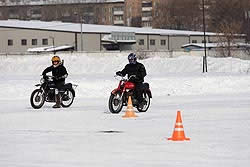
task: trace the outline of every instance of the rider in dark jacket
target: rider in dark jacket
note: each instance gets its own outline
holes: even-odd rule
[[[135,77],[132,77],[129,81],[133,82],[135,85],[135,92],[137,97],[138,103],[144,105],[142,104],[143,100],[142,94],[143,92],[143,87],[144,77],[147,75],[146,70],[143,64],[137,62],[136,54],[134,53],[130,53],[128,56],[129,65],[128,63],[122,71],[120,71],[116,72],[116,75],[125,76],[127,73],[129,79],[131,77],[129,76],[135,75]]]
[[[60,108],[61,106],[61,98],[59,92],[61,90],[65,83],[65,78],[67,78],[68,74],[66,69],[63,65],[59,56],[53,56],[51,62],[52,60],[52,65],[48,67],[43,71],[42,75],[45,76],[47,72],[52,72],[53,80],[56,86],[55,92],[55,96],[56,104],[52,107],[55,108]]]

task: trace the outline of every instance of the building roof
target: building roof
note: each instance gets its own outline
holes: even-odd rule
[[[191,47],[200,48],[204,48],[205,46],[205,44],[203,43],[191,43],[183,45],[180,47],[184,48]],[[219,47],[219,43],[206,43],[206,47],[209,48],[214,48]]]
[[[203,43],[191,43],[187,44],[180,46],[185,49],[186,48],[200,49],[204,49],[205,48],[205,44]],[[206,43],[206,48],[219,48],[228,46],[228,43]],[[230,43],[231,48],[232,47],[236,47],[238,48],[242,47],[246,48],[250,48],[250,44],[238,42],[236,43]]]
[[[30,52],[55,52],[69,50],[73,50],[74,48],[74,46],[64,45],[60,46],[48,46],[44,47],[30,48],[26,51]]]
[[[168,35],[183,35],[187,36],[192,35],[203,35],[203,32],[193,31],[172,30],[166,29],[162,29],[140,28],[131,27],[119,26],[103,25],[87,24],[82,24],[82,32],[85,33],[105,33],[109,34],[112,32],[133,32],[137,34],[147,34]],[[79,23],[73,23],[59,22],[51,21],[53,22],[36,21],[32,21],[10,20],[0,20],[0,28],[15,28],[28,29],[45,30],[52,31],[73,32],[80,33],[81,31],[81,27]],[[205,34],[208,35],[216,35],[216,33],[211,33],[209,32]]]

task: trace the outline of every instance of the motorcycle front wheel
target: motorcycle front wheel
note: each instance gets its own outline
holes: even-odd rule
[[[66,90],[64,94],[63,94],[61,98],[62,98],[61,103],[62,107],[66,108],[69,107],[70,107],[74,100],[74,96],[72,90],[68,89],[69,90]]]
[[[120,100],[121,98],[121,94],[119,93],[115,93],[117,94],[111,94],[109,100],[109,108],[110,112],[116,114],[120,112],[122,110],[123,104],[122,100]]]
[[[45,97],[43,91],[41,89],[37,89],[33,91],[31,95],[30,100],[31,106],[35,109],[39,109],[43,106],[45,101]]]

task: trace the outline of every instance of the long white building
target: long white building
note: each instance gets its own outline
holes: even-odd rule
[[[55,46],[73,46],[75,51],[93,51],[116,50],[149,50],[153,51],[166,50],[176,50],[181,49],[181,46],[188,43],[200,43],[204,42],[203,32],[190,31],[168,30],[158,29],[138,28],[119,26],[113,26],[69,23],[59,22],[26,21],[12,20],[0,21],[0,53],[20,53],[27,52],[28,49],[33,48]],[[215,33],[206,33],[206,39],[210,42],[216,42],[217,38]],[[245,42],[245,36],[239,36],[238,42]]]

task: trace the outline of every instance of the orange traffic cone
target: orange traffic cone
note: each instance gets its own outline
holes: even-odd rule
[[[168,138],[168,140],[179,141],[190,140],[190,138],[186,138],[185,135],[183,126],[182,122],[181,115],[180,111],[177,111],[177,116],[175,126],[174,131],[171,138]]]
[[[124,118],[137,117],[134,112],[133,106],[132,103],[131,96],[129,96],[128,101],[127,108],[124,116],[121,116]]]

